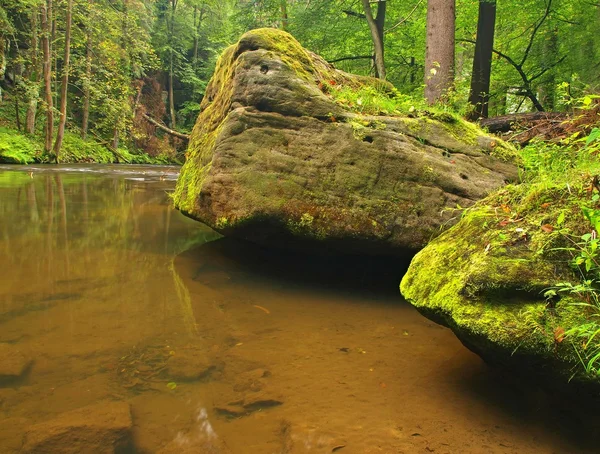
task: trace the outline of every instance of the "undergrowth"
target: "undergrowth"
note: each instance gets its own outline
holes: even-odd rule
[[[326,93],[331,96],[334,101],[354,112],[367,115],[380,115],[393,116],[398,115],[418,117],[425,116],[439,119],[443,121],[462,120],[460,113],[455,107],[453,103],[448,102],[437,104],[432,106],[428,105],[424,98],[416,97],[401,93],[395,89],[388,89],[382,90],[370,85],[364,85],[359,88],[338,85],[331,81],[329,86],[320,88]]]
[[[522,200],[530,200],[543,192],[561,194],[562,200],[548,200],[540,205],[548,210],[551,205],[555,204],[553,222],[541,226],[561,239],[560,246],[542,252],[554,253],[566,260],[574,275],[572,282],[558,282],[543,293],[550,305],[557,298],[568,296],[572,300],[569,304],[578,308],[583,315],[581,321],[567,328],[564,333],[564,340],[569,340],[586,373],[595,376],[600,376],[600,182],[600,129],[595,127],[586,137],[579,131],[557,143],[534,142],[524,148],[522,153],[524,165],[522,177],[528,192]],[[549,245],[540,245],[541,250]]]

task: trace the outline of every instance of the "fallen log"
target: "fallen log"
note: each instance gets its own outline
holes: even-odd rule
[[[167,127],[151,117],[147,114],[143,114],[144,119],[148,121],[150,123],[168,134],[173,136],[184,140],[189,141],[190,136],[174,130]]]
[[[485,119],[481,119],[479,123],[482,128],[486,128],[490,133],[507,132],[513,129],[513,125],[520,123],[525,123],[543,121],[551,121],[562,122],[568,118],[567,114],[556,112],[535,112],[531,113],[514,114],[494,117]]]

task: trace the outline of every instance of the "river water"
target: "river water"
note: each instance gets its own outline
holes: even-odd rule
[[[36,424],[57,418],[69,411],[104,402],[127,402],[131,407],[134,449],[139,453],[180,452],[249,453],[574,453],[595,452],[592,437],[583,431],[576,418],[556,408],[541,391],[512,385],[462,346],[450,331],[427,320],[402,300],[397,291],[401,264],[347,257],[334,259],[271,251],[220,237],[208,228],[181,215],[170,206],[168,192],[173,189],[178,170],[174,167],[88,166],[0,166],[0,341],[32,362],[19,378],[0,381],[0,453],[20,453],[24,436]]]

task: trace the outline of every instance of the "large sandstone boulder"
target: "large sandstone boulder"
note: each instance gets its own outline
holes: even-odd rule
[[[582,202],[590,197],[585,178],[560,187],[541,185],[509,186],[488,197],[469,210],[457,224],[432,241],[415,256],[400,285],[402,295],[425,316],[452,329],[463,344],[491,364],[510,371],[515,377],[531,379],[551,389],[569,393],[600,396],[600,359],[592,360],[600,351],[600,338],[593,333],[600,328],[600,308],[592,295],[584,290],[581,279],[586,269],[574,270],[571,264],[579,249],[574,246],[580,236],[593,231],[581,210]]]
[[[191,136],[186,163],[183,167],[174,196],[175,206],[189,216],[205,223],[222,233],[268,245],[317,240],[344,250],[388,254],[420,249],[442,225],[449,225],[456,217],[455,208],[467,206],[516,177],[515,150],[498,140],[486,135],[476,127],[450,115],[425,113],[411,117],[362,115],[362,101],[352,107],[335,96],[341,89],[369,93],[384,100],[396,95],[392,86],[384,82],[337,71],[318,56],[304,49],[287,33],[272,29],[260,29],[244,34],[238,43],[228,48],[221,57],[201,105],[202,110]]]

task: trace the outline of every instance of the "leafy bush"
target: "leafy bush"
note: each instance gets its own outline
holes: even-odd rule
[[[21,164],[26,164],[34,162],[41,154],[41,150],[35,141],[19,133],[18,131],[3,127],[0,127],[0,162],[14,163]]]

